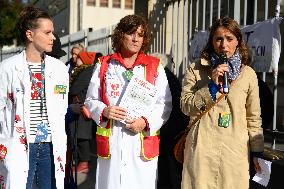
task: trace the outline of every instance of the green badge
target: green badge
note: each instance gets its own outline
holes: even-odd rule
[[[55,85],[54,90],[54,94],[66,94],[66,92],[67,86],[63,85]]]
[[[218,124],[220,127],[224,127],[225,128],[229,127],[231,119],[231,114],[226,112],[222,113],[219,114]]]
[[[130,81],[133,75],[134,75],[132,70],[125,70],[127,71],[123,72],[123,74],[126,78],[129,82]]]

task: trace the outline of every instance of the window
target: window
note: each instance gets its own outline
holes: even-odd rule
[[[120,8],[121,6],[121,0],[113,0],[113,7],[116,8]]]
[[[95,6],[96,4],[96,0],[87,0],[87,6]]]
[[[125,9],[133,9],[133,0],[125,0]]]
[[[108,0],[100,0],[100,6],[103,7],[108,7]]]

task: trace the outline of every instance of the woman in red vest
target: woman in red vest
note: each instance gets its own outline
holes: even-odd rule
[[[143,188],[152,189],[156,188],[157,174],[157,157],[159,153],[159,130],[163,124],[167,121],[171,111],[171,95],[164,70],[159,59],[147,55],[142,52],[147,49],[150,39],[148,25],[144,18],[136,15],[130,15],[121,19],[119,23],[116,27],[112,36],[112,47],[115,53],[107,56],[101,57],[99,62],[96,66],[89,87],[85,103],[92,114],[92,117],[98,125],[96,134],[98,161],[97,165],[96,188],[103,189],[122,189],[133,188],[138,189]],[[123,99],[127,96],[127,100]]]

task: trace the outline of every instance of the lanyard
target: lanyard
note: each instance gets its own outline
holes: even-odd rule
[[[41,84],[42,82],[41,89],[38,85],[37,80],[35,77],[33,77],[32,71],[30,67],[30,65],[28,65],[30,77],[31,81],[33,84],[35,88],[35,89],[39,95],[41,100],[40,107],[41,117],[43,121],[43,102],[45,86],[45,72],[44,74],[45,68],[45,61],[41,61]]]
[[[41,64],[41,80],[42,86],[41,88],[38,86],[36,78],[34,77],[33,76],[30,66],[29,64],[29,70],[30,78],[35,88],[35,89],[40,96],[41,100],[44,96],[45,80],[45,76],[44,72],[45,68],[45,65],[44,60]]]

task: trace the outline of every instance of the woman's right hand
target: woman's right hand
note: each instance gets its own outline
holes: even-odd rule
[[[229,70],[228,65],[226,64],[220,64],[214,69],[213,69],[211,78],[214,82],[217,85],[221,84],[222,85],[223,80],[222,76],[223,76],[225,71],[228,72]]]
[[[118,106],[110,106],[105,108],[104,108],[103,112],[103,116],[109,119],[111,119],[119,121],[124,120],[127,114],[127,113],[126,109],[122,108]]]

